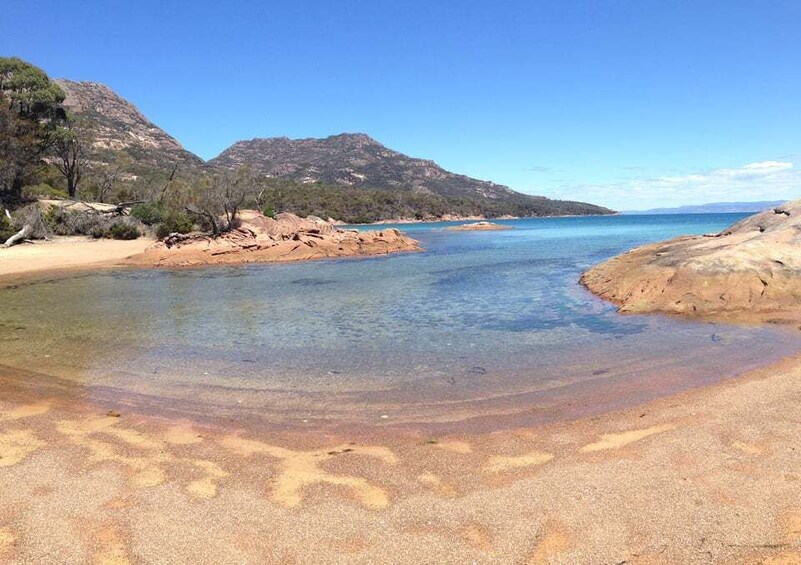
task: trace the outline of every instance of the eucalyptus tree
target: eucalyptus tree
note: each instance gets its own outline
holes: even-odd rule
[[[186,206],[185,210],[196,217],[201,219],[215,236],[238,227],[238,215],[248,196],[252,193],[255,177],[249,167],[241,167],[235,171],[227,170],[217,171],[200,179],[197,187],[193,192],[192,203]]]
[[[16,57],[0,58],[0,200],[11,205],[20,200],[23,187],[44,164],[44,159],[52,147],[58,127],[65,121],[66,115],[61,105],[65,98],[65,94],[58,85],[52,82],[42,70]]]
[[[53,162],[66,181],[67,191],[70,198],[75,199],[77,195],[79,186],[85,174],[89,163],[88,154],[89,137],[88,128],[71,118],[66,120],[63,126],[57,128],[53,136]]]

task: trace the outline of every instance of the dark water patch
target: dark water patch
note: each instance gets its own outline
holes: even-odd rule
[[[308,277],[296,279],[291,281],[291,284],[299,286],[308,287],[315,287],[327,285],[336,284],[337,281],[333,279],[327,279],[319,278]]]

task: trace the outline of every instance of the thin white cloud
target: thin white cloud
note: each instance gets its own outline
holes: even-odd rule
[[[698,173],[647,177],[631,177],[610,183],[564,185],[558,189],[558,197],[576,199],[605,204],[616,209],[640,209],[712,202],[774,200],[801,198],[801,170],[795,168],[793,163],[788,161],[760,161],[733,168],[720,168]]]

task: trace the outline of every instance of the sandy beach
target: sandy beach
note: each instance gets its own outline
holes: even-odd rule
[[[598,416],[532,427],[494,428],[491,417],[472,433],[437,432],[435,427],[396,425],[389,419],[350,431],[262,429],[231,416],[201,422],[153,408],[144,413],[136,408],[143,401],[118,394],[111,405],[97,400],[77,383],[19,369],[0,368],[0,561],[14,563],[196,563],[200,562],[321,563],[473,562],[478,563],[801,563],[801,455],[796,427],[801,418],[801,357],[794,357],[734,379]],[[131,242],[64,242],[23,246],[1,255],[2,273],[16,278],[54,270],[116,264],[151,243],[139,240]]]
[[[50,242],[40,241],[30,244],[22,244],[6,249],[0,249],[0,282],[24,275],[60,272],[73,269],[95,268],[117,264],[129,257],[143,252],[155,242],[151,239],[144,238],[128,241],[123,241],[82,237],[62,237]]]
[[[621,563],[730,562],[797,563],[801,558],[801,480],[796,428],[801,416],[801,359],[792,359],[723,384],[590,419],[539,428],[437,437],[393,429],[391,423],[351,435],[261,434],[231,421],[200,428],[190,421],[149,417],[80,402],[80,390],[43,384],[41,376],[2,371],[0,412],[0,486],[5,497],[0,509],[0,560],[23,563],[60,562],[236,562],[373,563],[412,562]]]
[[[278,220],[263,217],[260,213],[246,210],[240,213],[243,227],[214,239],[209,237],[198,237],[169,247],[160,241],[145,237],[127,241],[81,237],[58,237],[50,241],[35,241],[0,250],[0,283],[31,275],[52,274],[73,270],[115,267],[152,267],[173,268],[228,264],[288,262],[420,251],[418,243],[396,229],[361,232],[341,230],[329,222],[318,219],[307,219],[288,214],[280,214]]]

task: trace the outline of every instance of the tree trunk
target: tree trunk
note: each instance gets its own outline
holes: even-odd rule
[[[20,202],[22,198],[22,189],[24,185],[24,177],[17,173],[14,177],[11,183],[10,190],[5,196],[7,200],[6,204],[8,205],[9,203],[14,204]]]
[[[14,235],[9,238],[2,246],[4,248],[8,248],[24,240],[28,234],[31,230],[31,225],[25,225],[22,229]]]

